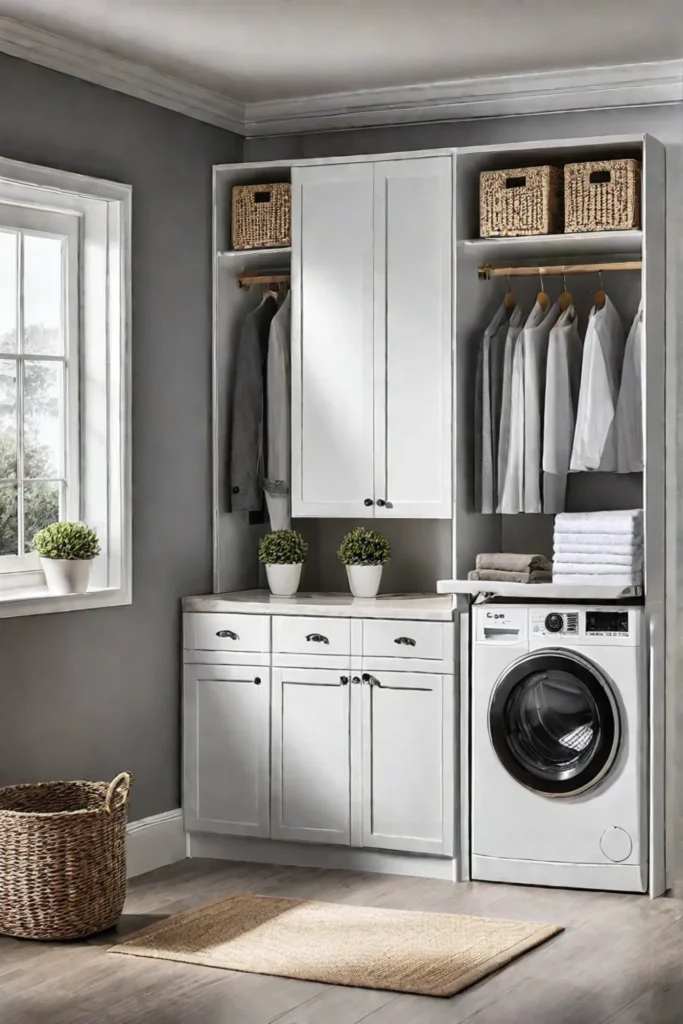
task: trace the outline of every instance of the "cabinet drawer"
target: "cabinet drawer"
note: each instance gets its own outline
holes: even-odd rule
[[[363,656],[379,658],[400,658],[426,660],[443,660],[448,653],[444,650],[444,624],[440,622],[419,621],[381,620],[366,619],[363,624]]]
[[[184,617],[184,649],[189,650],[199,650],[249,652],[265,653],[270,651],[270,616],[224,613],[186,613]]]
[[[283,654],[350,655],[350,641],[351,637],[350,620],[325,617],[274,616],[273,621],[273,652]]]

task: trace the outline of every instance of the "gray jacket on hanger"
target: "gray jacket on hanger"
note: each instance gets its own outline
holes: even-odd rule
[[[264,453],[266,444],[264,411],[266,407],[265,376],[270,325],[278,307],[274,298],[270,295],[254,310],[245,317],[240,335],[236,360],[230,447],[230,463],[229,470],[231,511],[260,511],[263,503]]]

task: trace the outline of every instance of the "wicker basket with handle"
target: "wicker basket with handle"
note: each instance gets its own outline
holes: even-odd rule
[[[0,933],[10,936],[43,940],[60,940],[82,938],[114,926],[120,917],[126,894],[126,809],[132,778],[129,773],[121,773],[110,783],[75,781],[17,785],[0,789]]]
[[[636,159],[619,159],[568,164],[564,167],[565,185],[565,232],[570,233],[609,230],[625,230],[640,227],[641,164]]]
[[[238,250],[289,246],[291,242],[291,185],[286,183],[235,186],[232,191],[232,248]]]
[[[480,237],[493,237],[543,235],[561,231],[562,209],[562,169],[550,166],[538,166],[506,170],[481,172],[480,177]]]

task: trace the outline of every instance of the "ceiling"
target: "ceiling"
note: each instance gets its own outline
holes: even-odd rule
[[[540,71],[665,60],[683,56],[683,19],[679,0],[651,0],[638,4],[614,0],[303,0],[0,0],[0,14],[131,60],[241,102],[300,98],[323,94]]]

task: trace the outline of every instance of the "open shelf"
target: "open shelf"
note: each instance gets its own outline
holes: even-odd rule
[[[462,246],[469,251],[476,252],[481,262],[500,261],[511,259],[543,259],[586,256],[640,254],[642,250],[642,230],[637,230],[615,231],[494,238],[467,239],[461,242]]]
[[[582,585],[570,585],[550,583],[527,584],[491,581],[455,580],[439,580],[437,584],[437,593],[475,596],[485,594],[504,597],[525,598],[529,600],[544,599],[593,601],[610,600],[618,600],[643,596],[643,587],[620,587],[590,584]]]
[[[251,270],[255,271],[266,268],[272,268],[288,266],[291,256],[291,247],[274,247],[251,250],[226,250],[217,252],[217,260],[222,265],[228,266],[236,272],[243,270]]]

